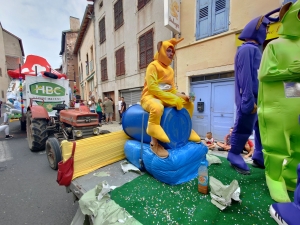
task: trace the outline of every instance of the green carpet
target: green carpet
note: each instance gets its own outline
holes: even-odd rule
[[[122,186],[112,191],[111,198],[118,204],[123,207],[142,224],[181,224],[185,225],[189,224],[226,225],[241,224],[245,225],[262,224],[276,225],[276,223],[270,216],[269,211],[269,207],[274,201],[270,197],[265,181],[264,170],[251,167],[251,175],[246,176],[236,173],[234,169],[230,167],[228,162],[225,158],[221,158],[222,162],[220,165],[214,164],[209,167],[209,175],[218,179],[225,185],[230,184],[232,180],[236,179],[241,187],[241,193],[240,197],[242,204],[233,201],[232,205],[221,211],[210,202],[211,198],[210,195],[206,195],[200,194],[197,190],[197,179],[194,179],[187,183],[175,186],[170,186],[160,182],[155,179],[149,174],[145,174]],[[293,192],[289,192],[291,199],[293,201]]]

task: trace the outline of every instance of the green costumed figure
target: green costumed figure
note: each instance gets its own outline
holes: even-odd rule
[[[261,139],[264,150],[263,149],[265,167],[266,181],[271,197],[278,202],[290,202],[287,190],[294,191],[297,183],[297,166],[300,161],[300,127],[299,123],[300,105],[300,4],[300,0],[293,4],[290,2],[286,4],[281,8],[279,17],[282,24],[279,33],[280,37],[267,45],[264,51],[259,71],[258,115]]]

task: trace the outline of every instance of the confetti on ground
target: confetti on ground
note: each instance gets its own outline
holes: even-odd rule
[[[94,173],[93,176],[101,177],[105,177],[110,176],[110,174],[106,172],[97,172],[99,173]]]
[[[226,159],[221,158],[222,164],[209,166],[209,175],[213,176],[225,184],[229,184],[232,180],[236,179],[241,187],[241,204],[233,201],[231,206],[221,211],[211,203],[211,199],[210,195],[204,195],[198,192],[197,187],[197,179],[194,179],[184,184],[173,186],[168,185],[160,182],[147,173],[120,187],[111,192],[111,198],[118,204],[123,207],[136,219],[144,225],[151,224],[172,224],[176,225],[197,224],[230,225],[235,224],[252,225],[257,224],[276,225],[276,223],[271,217],[269,213],[269,207],[274,201],[270,197],[265,181],[264,170],[251,167],[251,175],[246,176],[236,173],[234,169],[230,167]],[[289,192],[291,199],[293,199],[293,192]]]

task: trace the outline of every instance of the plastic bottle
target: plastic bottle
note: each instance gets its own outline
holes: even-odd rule
[[[199,192],[204,194],[208,194],[208,169],[206,165],[201,164],[198,170],[198,190]]]

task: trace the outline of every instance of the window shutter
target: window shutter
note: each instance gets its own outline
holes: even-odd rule
[[[152,62],[153,58],[153,30],[149,30],[151,31],[146,34],[146,44],[147,48],[146,57],[146,65],[147,67],[149,63]]]
[[[196,17],[197,15],[196,34],[196,40],[207,37],[211,35],[211,0],[197,0],[197,5],[196,10],[197,8]]]
[[[283,5],[289,2],[295,3],[297,0],[284,0]]]
[[[121,50],[121,56],[120,71],[121,75],[124,75],[125,73],[125,50],[124,46]]]
[[[144,35],[140,37],[139,46],[140,44],[140,68],[141,68],[145,67],[146,63],[146,44],[145,35]]]
[[[144,0],[138,0],[138,10],[140,10],[144,5]]]
[[[212,12],[213,10],[212,23],[212,33],[215,34],[216,34],[227,31],[229,27],[229,0],[214,0],[213,3]]]
[[[115,55],[116,57],[116,76],[120,75],[119,74],[119,51],[120,50],[116,51]]]

